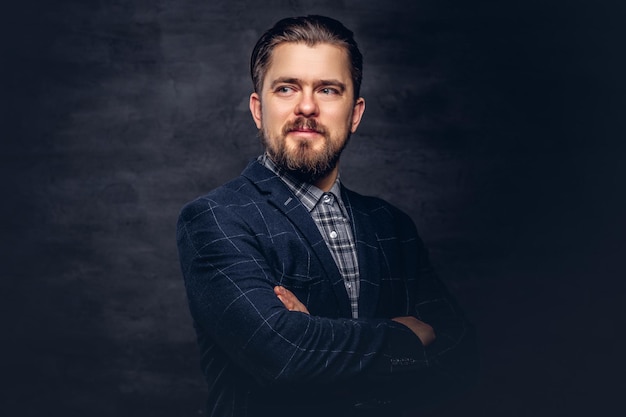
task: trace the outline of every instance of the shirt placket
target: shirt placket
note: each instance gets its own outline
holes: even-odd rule
[[[321,198],[320,216],[321,218],[320,225],[324,232],[326,242],[337,265],[344,280],[344,284],[350,300],[352,314],[354,318],[358,317],[358,297],[359,291],[358,268],[353,240],[351,238],[351,232],[349,222],[342,210],[335,196],[331,193],[324,193]]]

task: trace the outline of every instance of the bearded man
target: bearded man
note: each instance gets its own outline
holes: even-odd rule
[[[410,218],[384,200],[360,195],[344,187],[339,180],[339,161],[352,133],[356,132],[366,107],[360,93],[363,59],[351,32],[335,19],[319,16],[282,19],[259,39],[253,51],[250,68],[255,91],[250,95],[250,110],[265,147],[265,153],[250,163],[239,177],[184,206],[176,229],[180,259],[191,311],[202,355],[202,368],[209,386],[208,415],[218,417],[282,415],[288,413],[300,416],[393,416],[427,403],[465,385],[476,372],[474,333],[455,301],[431,269],[425,249]]]

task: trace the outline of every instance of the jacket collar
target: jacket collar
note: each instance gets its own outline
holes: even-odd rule
[[[380,278],[382,274],[381,268],[384,261],[381,257],[381,252],[379,247],[375,221],[364,203],[358,200],[364,198],[344,187],[342,187],[343,200],[349,215],[356,245],[360,279],[359,308],[359,318],[371,318],[375,317],[378,303],[380,283]]]
[[[340,314],[345,317],[351,317],[351,311],[349,301],[341,275],[327,246],[309,212],[287,186],[275,173],[263,166],[256,159],[247,166],[242,175],[254,184],[262,195],[266,197],[268,202],[287,217],[310,245],[312,250],[318,258],[334,290],[338,303]]]

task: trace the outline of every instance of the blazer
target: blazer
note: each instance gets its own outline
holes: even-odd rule
[[[238,178],[187,204],[181,211],[177,228],[179,254],[189,305],[201,352],[201,366],[209,387],[208,416],[258,416],[297,410],[300,415],[352,415],[353,411],[381,406],[393,407],[404,402],[414,405],[470,380],[476,368],[473,330],[443,284],[432,271],[426,251],[413,223],[407,215],[381,199],[359,195],[342,186],[342,198],[348,211],[356,243],[360,276],[359,319],[352,319],[349,302],[342,278],[330,252],[309,213],[278,176],[253,160]],[[437,339],[427,347],[406,327],[389,319],[410,314],[434,327]],[[287,311],[272,290],[277,284],[289,288],[307,307],[311,315]]]

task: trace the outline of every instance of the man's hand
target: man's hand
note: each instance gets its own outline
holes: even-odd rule
[[[431,326],[426,323],[419,320],[414,317],[410,316],[403,316],[394,318],[392,320],[400,323],[406,326],[418,336],[424,346],[427,346],[435,340],[436,336],[434,330]]]
[[[280,300],[289,311],[295,311],[302,312],[306,314],[310,314],[308,310],[305,305],[301,303],[295,295],[290,291],[284,287],[280,286],[274,287],[274,292]]]

